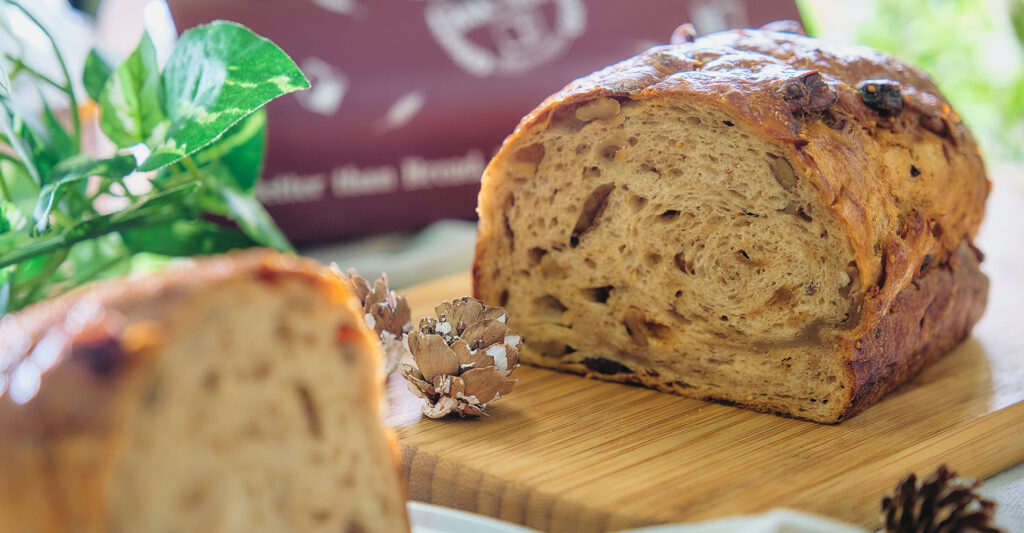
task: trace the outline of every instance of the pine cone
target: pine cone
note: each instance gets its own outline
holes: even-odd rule
[[[957,533],[961,532],[1000,533],[992,524],[996,504],[972,492],[980,483],[959,478],[942,464],[931,476],[919,484],[912,473],[896,486],[894,497],[884,495],[882,503],[882,515],[887,533]]]
[[[454,412],[464,417],[486,415],[487,405],[510,392],[517,381],[506,378],[518,365],[518,350],[522,343],[522,337],[511,333],[507,325],[507,313],[502,307],[489,307],[472,298],[466,297],[454,302],[445,302],[435,308],[437,319],[426,317],[420,321],[419,329],[408,334],[408,346],[418,367],[406,364],[401,365],[401,373],[410,382],[409,389],[427,402],[422,409],[424,414],[431,418],[440,418]]]
[[[388,375],[396,369],[407,350],[403,342],[403,336],[412,330],[410,309],[404,296],[398,296],[388,288],[387,274],[383,273],[372,285],[365,279],[359,276],[355,269],[349,269],[347,275],[340,272],[336,265],[332,265],[332,269],[347,282],[358,300],[362,303],[365,314],[364,318],[367,325],[378,333],[384,355],[384,376]]]

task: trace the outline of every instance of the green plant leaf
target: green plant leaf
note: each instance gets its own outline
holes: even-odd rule
[[[26,128],[15,109],[8,90],[10,83],[1,67],[0,70],[0,134],[4,135],[4,140],[14,152],[28,173],[37,184],[42,184],[42,179],[34,157],[32,149],[20,135]]]
[[[47,231],[49,227],[49,215],[64,188],[75,182],[88,179],[94,176],[107,179],[119,179],[133,172],[136,166],[135,158],[131,154],[119,155],[107,159],[93,160],[81,154],[79,156],[61,163],[54,170],[54,178],[41,189],[38,197],[38,201],[33,211],[33,217],[35,221],[35,229],[39,234]]]
[[[192,155],[192,159],[201,170],[205,167],[214,163],[219,163],[229,170],[230,177],[239,190],[246,192],[252,191],[262,174],[266,139],[266,113],[264,109],[260,109],[237,123],[226,131],[218,140]]]
[[[74,141],[54,114],[50,106],[40,90],[39,98],[42,102],[43,114],[42,112],[43,125],[46,135],[44,146],[43,155],[51,162],[61,161],[76,152],[77,148]]]
[[[219,192],[228,209],[228,215],[236,221],[244,233],[260,245],[272,247],[278,250],[294,252],[294,249],[262,205],[256,198],[254,193],[245,193],[230,187],[223,187]]]
[[[76,243],[70,249],[67,257],[50,282],[51,288],[50,292],[63,292],[91,281],[124,275],[129,272],[131,251],[116,232]]]
[[[297,90],[308,88],[309,84],[293,61],[276,45],[239,24],[223,21],[217,21],[186,31],[179,40],[163,72],[163,82],[166,98],[166,114],[172,121],[162,142],[151,145],[151,155],[139,168],[144,171],[153,170],[178,160],[199,150],[220,137],[229,127],[275,98]]]
[[[0,268],[50,253],[55,250],[62,250],[66,253],[68,247],[78,242],[114,232],[118,232],[147,225],[160,225],[179,219],[195,217],[197,213],[189,212],[190,200],[202,185],[194,181],[172,188],[147,195],[121,211],[89,218],[55,232],[35,238],[28,244],[0,254]]]
[[[146,252],[172,256],[208,255],[221,253],[234,249],[248,248],[254,245],[253,241],[240,232],[206,221],[192,221],[178,220],[166,225],[142,228],[126,231],[121,233],[123,239],[133,252]]]
[[[25,226],[25,218],[15,204],[8,202],[0,202],[0,235],[6,234],[19,231]]]
[[[108,78],[100,95],[99,103],[101,108],[100,125],[107,137],[120,147],[128,147],[146,141],[154,130],[164,121],[162,83],[157,63],[155,48],[148,33],[144,33],[139,44],[135,50]]]
[[[101,95],[104,87],[113,70],[111,65],[94,49],[89,52],[86,58],[83,73],[83,85],[88,96],[96,102],[100,101]]]
[[[1024,0],[1010,0],[1009,9],[1010,21],[1018,41],[1018,42],[1024,50]]]
[[[14,309],[18,309],[47,297],[52,293],[47,290],[48,281],[51,277],[62,264],[68,253],[68,248],[58,248],[48,251],[47,253],[34,256],[18,263],[12,275],[12,288],[9,305]]]
[[[293,251],[294,249],[266,211],[256,198],[254,191],[242,191],[226,168],[218,164],[213,164],[202,169],[203,177],[207,190],[202,194],[204,207],[209,211],[226,216],[234,220],[245,234],[256,243],[284,251]]]
[[[39,187],[30,176],[22,163],[15,158],[7,159],[0,158],[0,190],[5,200],[14,204],[25,218],[31,217],[38,197]]]

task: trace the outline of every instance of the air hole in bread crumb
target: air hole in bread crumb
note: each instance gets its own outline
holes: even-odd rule
[[[207,393],[215,393],[219,388],[220,379],[220,375],[216,373],[211,372],[206,375],[203,380],[202,385],[204,389]]]
[[[312,437],[318,440],[322,438],[322,428],[320,418],[312,396],[308,389],[303,384],[297,384],[296,389],[306,420],[308,429]]]
[[[544,322],[560,322],[563,313],[568,308],[562,304],[562,302],[552,295],[548,294],[534,299],[533,301],[534,311],[536,318]]]
[[[580,144],[576,146],[575,151],[576,154],[580,155],[584,153],[590,149],[590,145],[586,144]]]
[[[639,139],[635,136],[628,138],[628,144],[631,146],[635,146],[639,143]]]
[[[910,170],[910,174],[912,177],[916,177],[920,175],[922,173],[921,172],[915,165],[911,165]]]
[[[648,345],[648,338],[654,338],[660,340],[668,338],[671,334],[671,328],[655,321],[648,319],[641,310],[635,307],[630,307],[623,316],[623,324],[632,341],[638,346],[644,347]]]
[[[728,316],[724,315],[723,314],[720,318],[721,321],[727,321],[729,320]]]
[[[162,379],[157,376],[153,380],[148,386],[145,394],[143,397],[143,406],[151,409],[157,405],[162,396],[161,392],[162,386]]]
[[[729,127],[733,127],[734,125],[734,123],[728,120],[724,120],[722,123],[727,126]]]
[[[645,320],[643,323],[643,327],[650,336],[660,340],[668,339],[671,335],[671,328],[663,324],[649,320]]]
[[[533,177],[536,173],[539,166],[545,155],[545,149],[543,145],[539,143],[535,143],[517,150],[514,154],[511,168],[514,174],[521,177]]]
[[[252,373],[252,377],[258,380],[262,380],[267,378],[270,374],[271,370],[271,363],[268,361],[263,361],[254,368]]]
[[[682,251],[674,256],[674,261],[678,269],[683,273],[693,275],[695,271],[693,262],[686,259]]]
[[[601,148],[600,152],[600,156],[604,159],[608,161],[614,161],[616,158],[616,154],[621,148],[621,146],[613,144],[609,144]]]
[[[601,214],[607,206],[609,196],[615,188],[614,183],[606,183],[594,189],[583,204],[581,211],[573,230],[570,240],[570,246],[574,247],[578,246],[580,238],[585,234],[592,229]]]
[[[700,118],[694,116],[690,116],[686,119],[689,124],[690,124],[694,126],[698,126],[702,123],[701,122]]]
[[[555,341],[538,341],[532,340],[525,346],[529,350],[538,353],[546,357],[560,358],[578,351],[571,346]]]
[[[639,211],[648,203],[648,199],[642,196],[636,195],[634,194],[630,199],[630,205],[634,211]]]
[[[509,244],[509,249],[514,252],[515,241],[514,237],[515,235],[512,229],[508,213],[507,210],[504,219],[504,227],[506,235],[507,240]]]
[[[657,217],[660,222],[669,222],[674,220],[678,218],[680,214],[680,210],[674,210],[670,209],[663,212]]]
[[[609,375],[623,373],[633,373],[633,370],[615,361],[609,359],[598,357],[589,357],[581,361],[583,365],[592,371],[602,374]]]
[[[648,254],[646,259],[648,266],[652,267],[658,265],[662,259],[662,256],[658,254]]]
[[[605,304],[606,303],[614,286],[610,285],[606,286],[584,289],[582,290],[584,297],[593,302]]]
[[[499,298],[499,306],[503,307],[507,305],[509,298],[509,292],[508,290],[504,290],[500,293]]]
[[[585,167],[582,173],[582,177],[585,179],[597,178],[601,176],[601,169],[595,166]]]
[[[180,503],[182,508],[189,510],[193,510],[200,506],[209,497],[206,486],[200,483],[197,483],[180,496]]]
[[[534,247],[529,250],[529,254],[530,264],[534,266],[538,265],[545,254],[549,253],[545,249],[538,247]]]
[[[674,306],[669,306],[669,314],[676,322],[687,325],[693,323],[690,319],[683,314],[678,311]]]
[[[592,269],[595,269],[597,265],[595,261],[588,257],[584,259],[584,264],[588,267]]]

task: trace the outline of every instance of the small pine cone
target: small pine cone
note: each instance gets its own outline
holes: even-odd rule
[[[486,415],[487,405],[510,392],[517,381],[506,378],[518,365],[518,351],[523,341],[520,336],[512,334],[507,325],[507,313],[502,307],[489,307],[472,298],[466,297],[454,302],[446,302],[436,307],[437,318],[426,317],[421,320],[418,330],[408,334],[408,346],[418,366],[401,365],[401,373],[410,382],[409,389],[427,402],[422,409],[424,414],[431,418],[440,418],[454,412],[464,417]]]
[[[399,296],[389,289],[386,272],[371,285],[366,279],[359,276],[355,269],[349,269],[347,275],[340,272],[336,265],[332,265],[332,269],[347,282],[350,288],[362,305],[365,313],[364,318],[366,325],[378,333],[384,355],[384,376],[390,375],[399,365],[407,350],[403,341],[403,336],[412,330],[410,309],[404,296]]]
[[[918,484],[915,474],[911,474],[897,485],[893,496],[885,495],[882,501],[882,516],[886,533],[997,533],[1001,531],[992,525],[996,504],[972,492],[980,483],[959,478],[942,464],[930,477]]]

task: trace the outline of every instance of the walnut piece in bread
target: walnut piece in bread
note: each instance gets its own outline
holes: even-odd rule
[[[225,532],[336,531],[408,531],[395,440],[381,422],[381,353],[343,279],[316,263],[269,251],[251,251],[195,260],[192,265],[141,278],[101,283],[4,317],[0,326],[0,502],[0,530],[7,532],[212,531]]]
[[[478,208],[481,217],[473,276],[475,297],[507,309],[527,341],[521,361],[613,381],[637,383],[665,391],[826,423],[836,423],[867,407],[967,336],[984,309],[989,281],[977,268],[982,255],[972,245],[990,186],[976,142],[929,78],[915,68],[870,49],[832,44],[796,34],[766,29],[728,31],[697,38],[685,27],[670,45],[655,48],[569,84],[525,117],[485,170]]]

